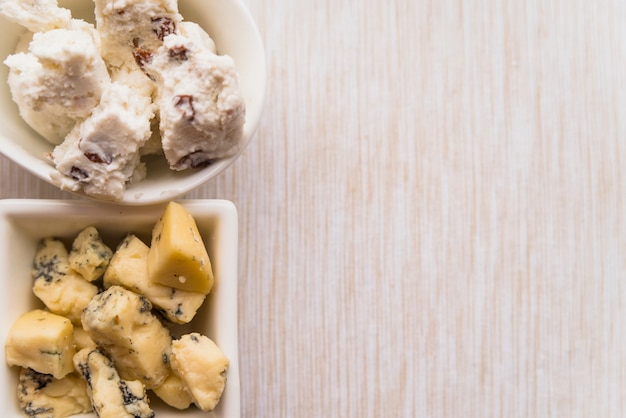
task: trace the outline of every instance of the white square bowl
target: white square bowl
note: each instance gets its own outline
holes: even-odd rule
[[[33,295],[30,271],[38,243],[45,237],[53,236],[70,243],[80,230],[91,225],[97,228],[107,244],[114,250],[126,234],[133,233],[149,244],[152,228],[164,210],[166,203],[145,207],[110,205],[90,201],[70,200],[39,200],[15,199],[0,201],[0,350],[3,364],[0,368],[0,416],[8,418],[25,416],[17,404],[17,367],[7,367],[5,360],[4,343],[11,326],[18,317],[29,310],[43,307],[42,303]],[[233,203],[223,200],[179,200],[195,219],[211,259],[215,278],[215,284],[209,296],[191,323],[176,329],[180,333],[195,331],[208,336],[221,348],[230,361],[224,393],[216,409],[209,413],[203,412],[193,406],[185,411],[179,411],[164,404],[150,391],[151,406],[158,417],[205,417],[240,418],[240,395],[238,361],[237,294],[237,261],[238,227],[237,211]],[[90,417],[96,414],[87,414],[76,417]]]

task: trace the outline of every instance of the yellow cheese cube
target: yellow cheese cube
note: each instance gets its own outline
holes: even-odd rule
[[[151,281],[175,288],[187,291],[208,294],[212,288],[214,279],[208,254],[205,246],[194,219],[183,206],[175,202],[169,202],[162,216],[153,229],[151,247],[148,256],[148,274]]]
[[[60,379],[74,370],[73,359],[75,352],[73,334],[73,326],[70,320],[61,316],[42,310],[33,310],[21,316],[13,325],[6,340],[5,348],[6,362],[11,366],[15,365],[30,368],[38,372],[52,375],[56,378]]]

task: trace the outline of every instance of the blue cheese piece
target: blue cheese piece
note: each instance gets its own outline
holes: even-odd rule
[[[160,385],[170,373],[169,364],[169,358],[171,351],[171,336],[169,332],[151,311],[152,305],[146,298],[119,286],[112,286],[94,297],[84,310],[82,316],[82,323],[83,327],[100,348],[113,359],[121,378],[128,380],[138,380],[145,384],[147,388],[152,388]]]
[[[172,351],[170,360],[172,371],[180,378],[188,392],[191,396],[195,405],[203,411],[212,411],[220,400],[226,384],[226,374],[229,364],[228,359],[215,343],[209,338],[198,333],[189,333],[172,342]]]
[[[188,393],[182,380],[176,374],[172,373],[168,377],[160,386],[153,389],[153,392],[162,400],[167,404],[177,409],[182,410],[189,408],[193,401],[190,394]]]
[[[115,285],[120,285],[146,297],[153,305],[159,311],[169,320],[175,323],[181,324],[190,322],[203,303],[206,297],[204,293],[185,291],[154,282],[148,278],[148,259],[149,247],[135,235],[128,235],[120,244],[116,250],[104,275],[103,281],[105,288]]]
[[[39,244],[35,254],[31,275],[34,280],[41,278],[47,281],[54,281],[63,277],[68,272],[69,268],[68,252],[63,243],[59,240],[49,237],[42,240]]]
[[[99,278],[105,271],[111,258],[113,252],[102,240],[98,231],[93,225],[81,230],[74,240],[69,255],[69,264],[71,268],[81,274],[85,280],[91,282]]]
[[[5,343],[5,353],[6,361],[9,366],[18,366],[30,368],[41,373],[52,375],[59,380],[73,371],[72,357],[75,353],[72,324],[71,320],[40,309],[25,313],[17,319],[10,330]]]
[[[93,408],[99,418],[122,418],[126,417],[139,418],[151,418],[156,416],[149,406],[149,402],[144,385],[138,381],[128,381],[121,379],[112,361],[103,353],[97,349],[84,348],[74,355],[74,364],[76,369],[87,383],[87,391],[90,397]]]
[[[22,410],[27,416],[35,418],[62,418],[78,414],[91,412],[92,408],[85,381],[77,373],[71,373],[60,379],[55,379],[52,375],[40,373],[28,368],[22,368],[19,375],[18,388],[18,402]]]
[[[141,61],[137,60],[135,50],[145,51],[149,53],[157,49],[166,35],[176,32],[182,17],[178,11],[178,2],[174,0],[139,0],[129,1],[95,0],[95,17],[102,44],[102,55],[113,72],[119,68],[132,66],[136,67]]]
[[[75,323],[79,323],[83,309],[98,292],[98,288],[93,284],[88,282],[80,275],[69,268],[69,258],[67,250],[61,241],[51,238],[45,238],[40,244],[36,252],[32,272],[34,280],[32,289],[34,294],[42,301],[51,312],[68,318]]]

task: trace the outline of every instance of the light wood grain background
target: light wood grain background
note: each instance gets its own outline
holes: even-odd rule
[[[243,417],[626,417],[626,75],[626,2],[615,0],[396,0],[246,0],[266,45],[269,79],[268,104],[256,137],[239,160],[221,176],[187,197],[230,199],[238,206],[240,218],[239,298],[242,411]],[[71,197],[36,179],[0,157],[0,197]]]

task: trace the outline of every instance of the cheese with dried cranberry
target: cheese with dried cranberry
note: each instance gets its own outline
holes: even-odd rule
[[[244,99],[239,87],[239,78],[233,59],[228,56],[215,54],[206,40],[207,35],[197,27],[189,27],[186,31],[184,27],[179,33],[173,33],[165,37],[162,45],[144,65],[145,72],[156,81],[157,89],[156,102],[159,108],[161,134],[163,151],[171,169],[176,170],[204,167],[218,159],[233,156],[240,150],[243,144],[243,129],[246,109]]]

